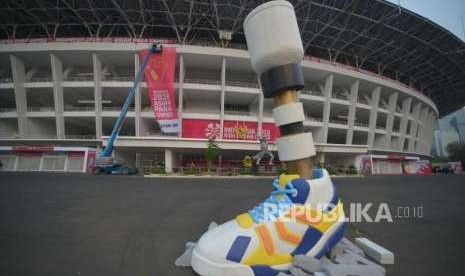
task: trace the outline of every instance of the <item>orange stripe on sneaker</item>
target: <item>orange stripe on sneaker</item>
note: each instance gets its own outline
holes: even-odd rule
[[[318,213],[319,212],[313,210],[305,209],[304,213],[302,213],[295,215],[295,219],[299,222],[309,225],[319,225],[322,221],[322,215]]]
[[[284,223],[279,221],[274,223],[277,230],[279,236],[282,240],[287,241],[291,243],[297,245],[301,243],[302,237],[288,230]]]
[[[274,247],[272,239],[270,234],[266,226],[265,225],[261,225],[256,228],[256,229],[267,253],[270,256],[274,254]]]

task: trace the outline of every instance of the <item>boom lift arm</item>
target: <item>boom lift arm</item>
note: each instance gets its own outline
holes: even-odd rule
[[[132,87],[129,91],[129,93],[120,112],[120,114],[114,126],[110,137],[106,146],[99,154],[96,161],[96,165],[92,172],[95,174],[99,174],[104,173],[109,174],[113,173],[128,174],[133,174],[137,173],[137,168],[133,167],[126,167],[119,164],[115,163],[111,157],[114,148],[114,144],[117,139],[123,123],[130,105],[132,102],[136,92],[136,88],[142,78],[144,70],[153,54],[162,52],[162,45],[153,44],[149,50],[142,63],[138,71]]]

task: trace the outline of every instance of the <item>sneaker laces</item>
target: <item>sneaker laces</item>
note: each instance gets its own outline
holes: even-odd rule
[[[268,220],[271,215],[274,218],[278,217],[279,213],[282,212],[285,207],[289,207],[293,203],[288,195],[296,196],[298,192],[294,187],[290,180],[283,188],[279,183],[279,178],[274,178],[273,185],[274,189],[269,197],[263,202],[254,207],[253,209],[248,212],[252,218],[255,224],[257,224],[265,220]],[[264,214],[266,206],[264,205],[273,205],[277,208],[267,208],[268,216],[265,218]]]

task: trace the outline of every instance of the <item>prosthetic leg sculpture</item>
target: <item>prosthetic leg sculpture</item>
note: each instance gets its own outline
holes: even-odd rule
[[[274,119],[282,134],[278,141],[278,152],[280,160],[284,162],[290,174],[282,175],[274,180],[272,193],[265,201],[246,213],[239,215],[234,219],[208,231],[202,236],[192,253],[192,266],[197,273],[204,276],[223,276],[227,275],[256,276],[271,276],[287,270],[295,255],[305,255],[321,259],[343,236],[345,229],[345,218],[342,205],[327,172],[321,168],[312,171],[311,156],[316,155],[311,133],[305,133],[303,128],[304,114],[302,105],[298,100],[297,91],[305,86],[300,65],[304,52],[293,6],[289,2],[280,0],[266,3],[254,9],[244,21],[244,28],[253,68],[260,77],[264,96],[268,98],[273,97],[276,106],[273,110]]]

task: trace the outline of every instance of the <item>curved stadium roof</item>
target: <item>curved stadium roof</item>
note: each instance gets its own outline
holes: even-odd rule
[[[423,92],[435,102],[441,117],[460,108],[465,104],[465,43],[440,26],[412,12],[382,0],[291,0],[295,7],[302,35],[303,43],[307,54],[371,71],[395,79],[412,86]],[[245,40],[242,30],[242,22],[250,10],[266,1],[234,0],[63,0],[5,0],[0,8],[0,39],[52,37],[105,37],[109,36],[173,38],[181,44],[205,44],[232,47],[245,47]],[[220,31],[231,32],[232,36],[230,41],[219,40]]]

